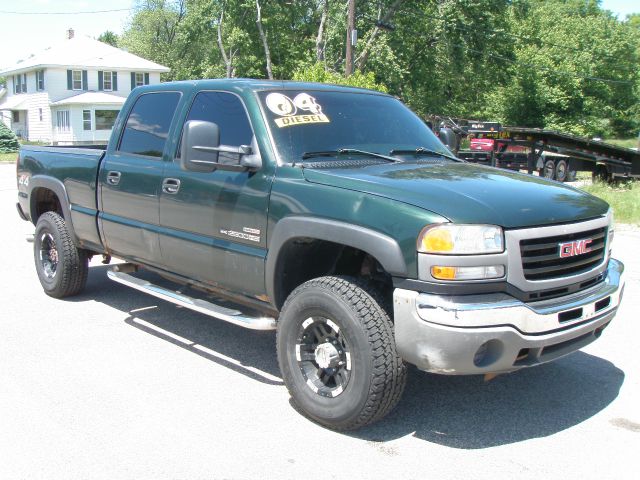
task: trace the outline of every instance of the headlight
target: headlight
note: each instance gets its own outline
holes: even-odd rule
[[[504,244],[502,228],[498,226],[488,225],[471,225],[438,224],[425,227],[419,235],[417,243],[417,250],[422,253],[439,254],[459,255],[500,253],[504,251]]]

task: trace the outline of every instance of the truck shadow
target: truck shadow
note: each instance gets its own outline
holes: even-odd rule
[[[76,297],[70,297],[71,301],[95,300],[128,314],[124,321],[128,325],[168,342],[243,375],[269,385],[283,385],[275,353],[275,331],[254,331],[211,318],[204,315],[175,305],[111,281],[106,277],[107,266],[90,267],[90,274],[84,293]]]
[[[462,449],[481,449],[549,436],[581,423],[604,409],[617,397],[625,376],[623,371],[604,359],[579,351],[552,363],[500,376],[486,383],[482,376],[446,376],[424,373],[412,367],[409,372],[407,387],[401,401],[395,411],[382,422],[349,434],[354,437],[376,442],[383,442],[408,435],[445,446]]]
[[[477,376],[445,376],[429,374],[410,368],[406,390],[397,408],[381,422],[345,435],[372,442],[386,442],[409,435],[430,442],[458,449],[480,449],[549,436],[583,422],[608,406],[617,396],[625,377],[624,372],[606,360],[583,352],[578,352],[553,363],[500,376],[488,382]],[[74,297],[74,301],[97,301],[126,313],[125,323],[142,331],[267,385],[282,386],[275,350],[275,333],[251,331],[184,309],[110,281],[106,276],[106,267],[92,267],[85,293]]]

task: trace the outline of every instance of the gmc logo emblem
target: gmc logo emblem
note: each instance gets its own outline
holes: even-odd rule
[[[584,254],[590,252],[591,248],[588,246],[592,243],[592,239],[585,239],[581,240],[559,244],[560,250],[559,256],[562,258],[565,258]]]

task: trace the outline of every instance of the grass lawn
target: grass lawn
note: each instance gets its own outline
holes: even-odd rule
[[[610,185],[599,183],[582,187],[582,189],[608,202],[613,208],[616,223],[622,223],[640,225],[640,182],[636,181]]]
[[[638,146],[638,138],[636,137],[631,137],[633,138],[621,139],[605,139],[604,141],[611,144],[627,148],[637,148]]]
[[[11,162],[15,163],[17,156],[17,152],[13,152],[15,153],[0,153],[0,163]]]

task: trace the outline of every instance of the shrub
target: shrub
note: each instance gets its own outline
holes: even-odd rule
[[[323,63],[316,63],[306,67],[300,68],[294,72],[293,79],[298,81],[327,83],[351,86],[371,89],[381,91],[386,93],[388,91],[386,86],[382,84],[376,83],[375,77],[373,72],[362,73],[358,69],[350,77],[344,77],[343,75],[326,69]]]
[[[10,153],[17,152],[19,148],[19,144],[17,138],[13,132],[0,120],[0,153]]]

